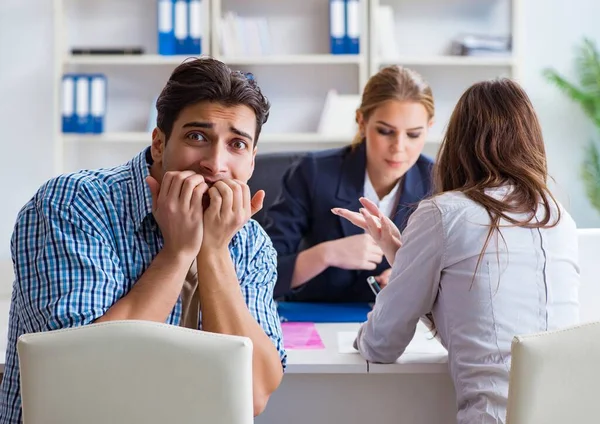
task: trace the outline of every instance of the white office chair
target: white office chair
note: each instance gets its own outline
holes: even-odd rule
[[[544,424],[589,423],[598,421],[598,384],[600,377],[600,321],[559,330],[533,335],[515,337],[512,344],[512,359],[510,377],[507,416],[507,424]]]
[[[142,321],[116,321],[75,328],[24,335],[19,338],[17,345],[21,371],[21,388],[24,424],[72,424],[141,423],[145,424],[186,423],[253,424],[252,367],[252,344],[249,338],[202,332],[164,324]]]
[[[589,229],[578,229],[579,262],[581,275],[581,284],[579,296],[580,306],[580,322],[600,321],[600,261],[598,255],[600,251],[600,229],[595,228]]]

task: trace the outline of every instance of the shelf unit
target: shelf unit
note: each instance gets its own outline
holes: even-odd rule
[[[434,94],[436,106],[436,115],[433,127],[430,131],[432,140],[441,141],[448,120],[454,107],[460,96],[470,85],[480,80],[504,76],[520,80],[522,0],[421,0],[417,2],[410,0],[369,0],[369,48],[370,56],[369,71],[371,76],[384,66],[396,64],[412,68],[420,73],[431,86]],[[511,37],[511,53],[506,56],[456,56],[450,54],[451,39],[462,33],[487,34]],[[380,56],[379,41],[378,8],[383,5],[392,7],[394,11],[395,38],[398,42],[397,54],[390,58]],[[435,154],[438,149],[428,148],[428,153]]]
[[[352,137],[348,135],[324,135],[316,132],[317,122],[328,90],[334,88],[343,94],[359,94],[370,76],[383,66],[390,64],[400,64],[411,67],[422,73],[432,85],[438,103],[435,129],[427,141],[426,153],[434,155],[437,150],[448,114],[461,91],[473,80],[507,74],[518,79],[520,22],[519,0],[420,0],[361,0],[361,34],[359,55],[329,55],[328,18],[328,1],[308,0],[304,2],[260,0],[202,0],[204,5],[203,53],[219,59],[236,69],[253,72],[272,105],[271,116],[261,135],[259,151],[305,148],[317,149],[348,144]],[[55,88],[54,164],[56,173],[78,167],[82,164],[66,166],[68,153],[73,149],[84,149],[87,156],[94,156],[97,149],[111,149],[111,164],[121,163],[126,157],[116,157],[120,149],[128,150],[151,143],[146,123],[153,98],[165,83],[171,70],[189,56],[163,56],[156,54],[155,9],[156,0],[107,0],[103,2],[88,0],[54,0],[54,58]],[[513,54],[509,57],[461,57],[445,55],[440,49],[429,48],[427,43],[446,23],[440,13],[428,12],[442,6],[459,8],[460,3],[477,8],[483,17],[507,10],[503,3],[510,3],[510,16],[502,17],[510,28],[513,38]],[[104,72],[108,74],[109,94],[105,134],[62,134],[61,129],[61,80],[64,72]],[[256,56],[227,56],[222,54],[220,46],[221,18],[228,11],[235,11],[241,16],[267,16],[275,46],[272,55]],[[412,36],[407,38],[401,26],[397,36],[411,39],[394,59],[379,57],[377,46],[377,25],[374,12],[381,3],[398,8],[397,20],[402,23],[403,15],[417,18],[418,25],[408,25]],[[68,53],[70,47],[79,44],[127,44],[131,38],[132,45],[142,44],[148,53],[134,56],[94,56],[72,55]],[[96,29],[109,20],[115,31],[100,31]],[[419,48],[413,48],[421,36],[419,30],[428,35]],[[89,26],[93,35],[86,38],[85,32]],[[74,5],[76,10],[67,13],[68,7]],[[127,22],[128,15],[137,21]]]
[[[148,144],[151,140],[151,133],[147,132],[111,132],[100,134],[63,134],[64,142],[71,143],[83,142],[88,143],[131,143]],[[314,133],[291,133],[287,134],[277,133],[262,133],[260,139],[260,145],[281,143],[282,139],[291,144],[307,144],[312,145],[322,143],[348,143],[349,135],[325,135]],[[441,139],[431,138],[426,141],[433,144],[439,144]]]

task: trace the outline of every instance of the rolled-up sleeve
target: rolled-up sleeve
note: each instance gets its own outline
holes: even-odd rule
[[[367,321],[360,328],[355,344],[362,356],[369,361],[381,363],[394,363],[404,351],[414,336],[419,319],[431,311],[437,295],[444,261],[445,243],[444,230],[440,212],[433,199],[422,202],[410,218],[403,235],[403,245],[397,252],[388,285],[377,295],[375,305]]]

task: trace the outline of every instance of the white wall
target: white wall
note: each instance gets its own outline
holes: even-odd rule
[[[584,36],[595,39],[600,48],[600,26],[597,21],[600,14],[600,2],[596,0],[522,0],[524,12],[523,57],[522,82],[531,98],[539,115],[546,142],[550,173],[557,182],[553,187],[555,193],[571,213],[579,227],[600,227],[600,213],[593,209],[587,199],[579,174],[580,165],[583,157],[583,150],[590,139],[596,135],[593,127],[578,106],[571,102],[541,76],[542,68],[553,67],[571,79],[575,79],[574,60],[575,48]]]
[[[52,68],[52,2],[47,0],[0,0],[0,122],[2,150],[2,164],[0,171],[0,258],[10,258],[10,238],[15,217],[20,208],[31,196],[37,187],[52,174],[52,111],[53,107]]]
[[[10,258],[9,242],[16,213],[42,182],[51,176],[52,139],[52,78],[50,74],[52,55],[52,3],[48,0],[0,0],[0,119],[3,141],[3,166],[0,171],[0,189],[3,194],[0,212],[0,259]],[[596,0],[523,0],[525,23],[522,80],[539,113],[546,139],[551,173],[557,181],[556,191],[580,227],[600,227],[600,215],[589,206],[579,176],[583,146],[594,133],[592,127],[579,109],[543,80],[541,70],[547,66],[552,66],[568,75],[573,75],[573,48],[585,34],[600,41],[600,28],[597,24],[597,18],[600,14],[600,3]]]

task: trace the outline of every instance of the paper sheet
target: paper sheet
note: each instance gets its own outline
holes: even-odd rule
[[[424,331],[418,328],[414,337],[407,347],[403,355],[406,354],[434,354],[438,355],[447,353],[446,349],[440,344],[438,340],[434,339],[432,333],[428,331]],[[337,332],[338,353],[358,353],[357,349],[354,349],[353,344],[357,334],[358,333],[354,331],[349,332]]]
[[[337,332],[337,338],[338,352],[341,353],[359,353],[353,346],[354,341],[356,337],[357,333],[356,331],[348,331],[344,332]]]
[[[284,346],[287,349],[324,349],[325,347],[319,335],[314,323],[290,322],[286,322],[281,324],[283,334]]]

